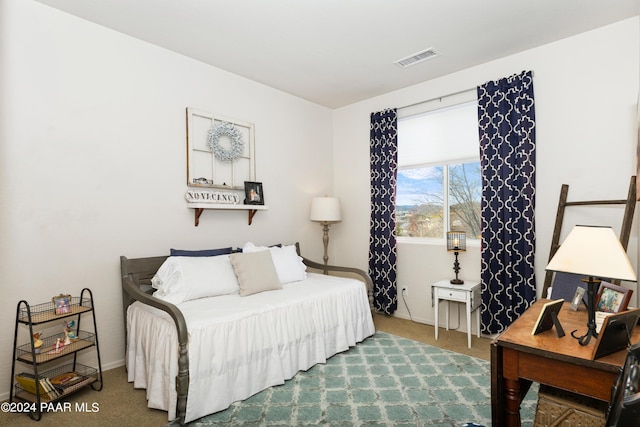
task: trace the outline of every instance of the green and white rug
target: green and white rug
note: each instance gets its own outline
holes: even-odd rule
[[[305,372],[301,372],[283,385],[269,388],[241,402],[234,403],[229,409],[201,418],[188,426],[304,426],[311,425],[334,426],[459,426],[468,422],[491,426],[490,375],[489,362],[381,332],[378,333],[346,352],[335,355],[324,364],[317,365]],[[538,393],[532,388],[523,403],[521,413],[523,426],[532,425]]]

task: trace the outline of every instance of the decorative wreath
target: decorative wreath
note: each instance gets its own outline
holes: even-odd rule
[[[240,158],[244,150],[244,144],[240,131],[231,123],[225,121],[210,128],[208,132],[208,144],[217,159],[223,162],[233,162]],[[223,147],[219,144],[219,138],[222,136],[226,136],[230,138],[231,142],[230,147],[227,149]]]

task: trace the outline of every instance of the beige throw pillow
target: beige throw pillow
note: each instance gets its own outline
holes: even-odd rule
[[[239,283],[240,296],[246,296],[265,291],[282,289],[271,255],[269,251],[262,251],[251,253],[235,253],[230,255],[230,259]]]

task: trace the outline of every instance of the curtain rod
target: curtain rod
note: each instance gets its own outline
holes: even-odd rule
[[[447,98],[453,96],[454,96],[476,90],[479,85],[478,86],[464,90],[459,91],[449,94],[438,97],[431,98],[431,99],[414,103],[400,107],[396,108],[399,110],[408,108],[437,100],[442,100],[443,98]],[[530,70],[532,78],[535,75],[533,70]]]
[[[402,107],[398,107],[398,110],[404,109],[430,102],[434,101],[439,100],[441,101],[442,99],[477,90],[477,87],[467,89],[463,90],[433,98],[427,100],[421,101],[403,106]]]

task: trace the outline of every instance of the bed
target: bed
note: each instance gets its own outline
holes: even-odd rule
[[[220,295],[171,298],[162,293],[158,277],[164,275],[171,261],[181,260],[182,270],[187,271],[186,265],[203,262],[190,257],[168,256],[132,259],[122,256],[121,263],[127,375],[136,388],[146,388],[148,407],[168,411],[168,420],[181,425],[206,415],[228,408],[234,401],[243,400],[268,387],[284,383],[298,372],[324,362],[334,354],[347,350],[375,333],[371,313],[372,283],[370,277],[360,269],[331,266],[327,268],[329,275],[311,272],[324,270],[325,266],[300,256],[298,244],[279,249],[259,247],[256,251],[263,261],[266,253],[271,254],[280,288],[247,291],[246,276],[273,277],[261,270],[261,261],[249,254],[206,257],[219,263],[225,262],[222,274],[218,263],[215,276],[220,283],[226,281],[225,274],[230,275],[224,256],[229,256],[239,284],[239,292],[228,292]],[[292,255],[287,252],[289,271],[281,269],[285,250],[294,251],[301,268],[292,264]],[[283,275],[296,271],[286,279]]]

